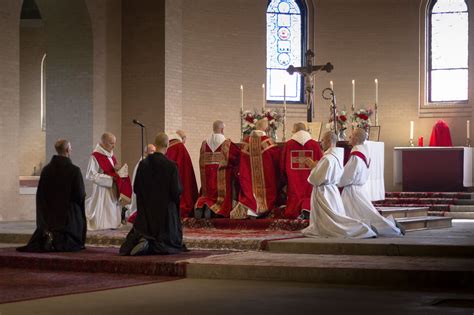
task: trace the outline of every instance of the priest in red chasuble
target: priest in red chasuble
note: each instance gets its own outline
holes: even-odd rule
[[[306,129],[305,122],[294,123],[292,138],[286,142],[282,150],[281,163],[281,172],[283,176],[283,180],[287,182],[287,203],[285,211],[285,217],[294,219],[300,216],[309,218],[310,204],[312,190],[312,186],[307,180],[312,169],[305,164],[305,160],[309,158],[314,161],[319,161],[322,156],[322,152],[319,143],[312,139],[311,134]],[[306,217],[303,211],[306,211]]]
[[[231,218],[239,219],[243,219],[249,216],[260,217],[264,216],[275,208],[278,195],[279,177],[280,150],[275,144],[272,139],[266,135],[266,131],[269,127],[267,119],[262,119],[257,122],[255,130],[245,139],[241,149],[240,163],[239,172],[240,190],[238,202],[231,212]]]
[[[180,215],[182,218],[187,217],[191,214],[198,196],[198,190],[194,171],[190,156],[184,144],[181,136],[176,133],[169,135],[169,147],[166,153],[167,158],[176,162],[178,167],[178,172],[182,187],[182,191],[180,205]],[[181,131],[182,135],[185,134]]]
[[[229,217],[230,211],[232,210],[233,180],[239,162],[240,150],[232,141],[224,136],[224,123],[218,120],[213,123],[213,132],[207,140],[203,141],[200,151],[200,157],[199,162],[200,166],[201,186],[200,196],[197,200],[194,213],[196,218],[225,217]]]

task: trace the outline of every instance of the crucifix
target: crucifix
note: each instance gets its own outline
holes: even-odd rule
[[[300,74],[304,77],[305,89],[305,96],[307,107],[307,122],[312,122],[314,115],[314,102],[313,98],[314,86],[314,76],[315,72],[320,71],[325,71],[329,73],[334,69],[333,65],[329,62],[324,65],[313,65],[314,54],[311,50],[307,50],[305,54],[306,60],[306,65],[301,67],[295,67],[291,65],[287,68],[287,72],[291,75],[296,72]]]

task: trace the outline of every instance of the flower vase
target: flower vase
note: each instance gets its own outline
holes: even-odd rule
[[[346,136],[345,129],[340,129],[338,132],[338,141],[344,141],[346,140]]]

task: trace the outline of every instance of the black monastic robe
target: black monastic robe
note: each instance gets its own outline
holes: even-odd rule
[[[41,173],[36,196],[36,230],[27,245],[17,249],[18,251],[33,252],[66,251],[78,251],[85,248],[86,232],[87,226],[86,222],[84,202],[86,197],[83,179],[80,168],[74,165],[68,157],[54,155],[49,164],[45,166]]]
[[[120,248],[120,255],[127,255],[134,254],[133,248],[146,241],[148,245],[140,250],[140,255],[147,254],[172,254],[187,250],[183,242],[182,229],[179,210],[180,200],[180,195],[182,190],[176,163],[170,160],[161,153],[157,152],[149,156],[141,162],[137,170],[134,185],[134,190],[137,200],[137,216],[132,229],[128,234],[125,241]]]

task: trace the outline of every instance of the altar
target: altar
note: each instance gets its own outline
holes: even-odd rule
[[[463,191],[467,187],[473,187],[472,172],[472,167],[473,149],[469,147],[394,147],[394,185],[402,184],[402,191],[452,192]]]

